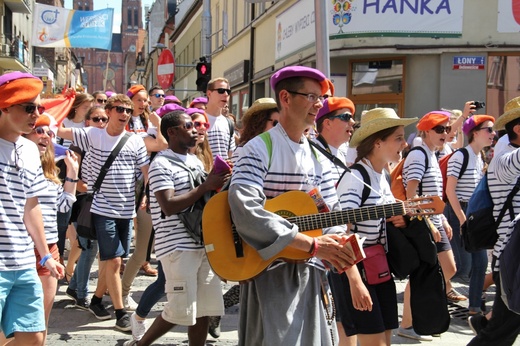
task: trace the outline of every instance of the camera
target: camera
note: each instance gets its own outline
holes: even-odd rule
[[[474,101],[472,104],[474,105],[476,110],[483,108],[486,106],[485,102],[478,101]]]

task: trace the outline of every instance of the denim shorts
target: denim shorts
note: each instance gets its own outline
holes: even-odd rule
[[[44,302],[42,286],[35,267],[23,270],[5,271],[0,271],[0,307],[1,329],[7,338],[13,337],[15,332],[41,332],[46,329],[43,302]]]
[[[92,213],[93,219],[93,224],[96,230],[100,259],[102,261],[108,260],[119,257],[127,257],[129,252],[131,237],[131,219],[118,219],[104,216]]]

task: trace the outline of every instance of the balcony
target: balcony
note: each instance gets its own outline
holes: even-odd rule
[[[30,72],[27,66],[31,65],[30,64],[29,53],[23,44],[22,40],[16,39],[13,44],[4,43],[0,44],[0,65],[3,70],[10,70]]]
[[[31,5],[31,1],[29,0],[4,0],[5,5],[9,7],[10,10],[14,13],[19,13],[30,14],[32,6]]]

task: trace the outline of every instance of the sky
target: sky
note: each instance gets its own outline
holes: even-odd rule
[[[121,0],[113,0],[109,1],[105,0],[93,0],[94,10],[103,9],[103,8],[112,7],[114,8],[113,31],[115,33],[120,33],[121,15]],[[153,4],[154,0],[141,0],[143,8],[143,27],[145,24],[144,17],[147,13],[144,13],[144,7],[148,5],[149,7]],[[73,9],[72,2],[74,0],[65,0],[65,8],[69,9]]]

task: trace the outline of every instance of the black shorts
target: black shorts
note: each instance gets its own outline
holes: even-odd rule
[[[376,334],[381,333],[387,330],[398,328],[398,315],[396,287],[393,279],[378,285],[370,285],[364,282],[371,296],[373,303],[372,311],[363,311],[357,310],[353,307],[348,278],[345,273],[341,274],[330,273],[329,280],[335,303],[337,315],[337,321],[342,323],[347,336],[359,334]]]
[[[447,251],[452,250],[450,242],[445,231],[443,227],[441,227],[438,229],[441,235],[441,240],[438,242],[436,242],[437,252],[438,253]]]

